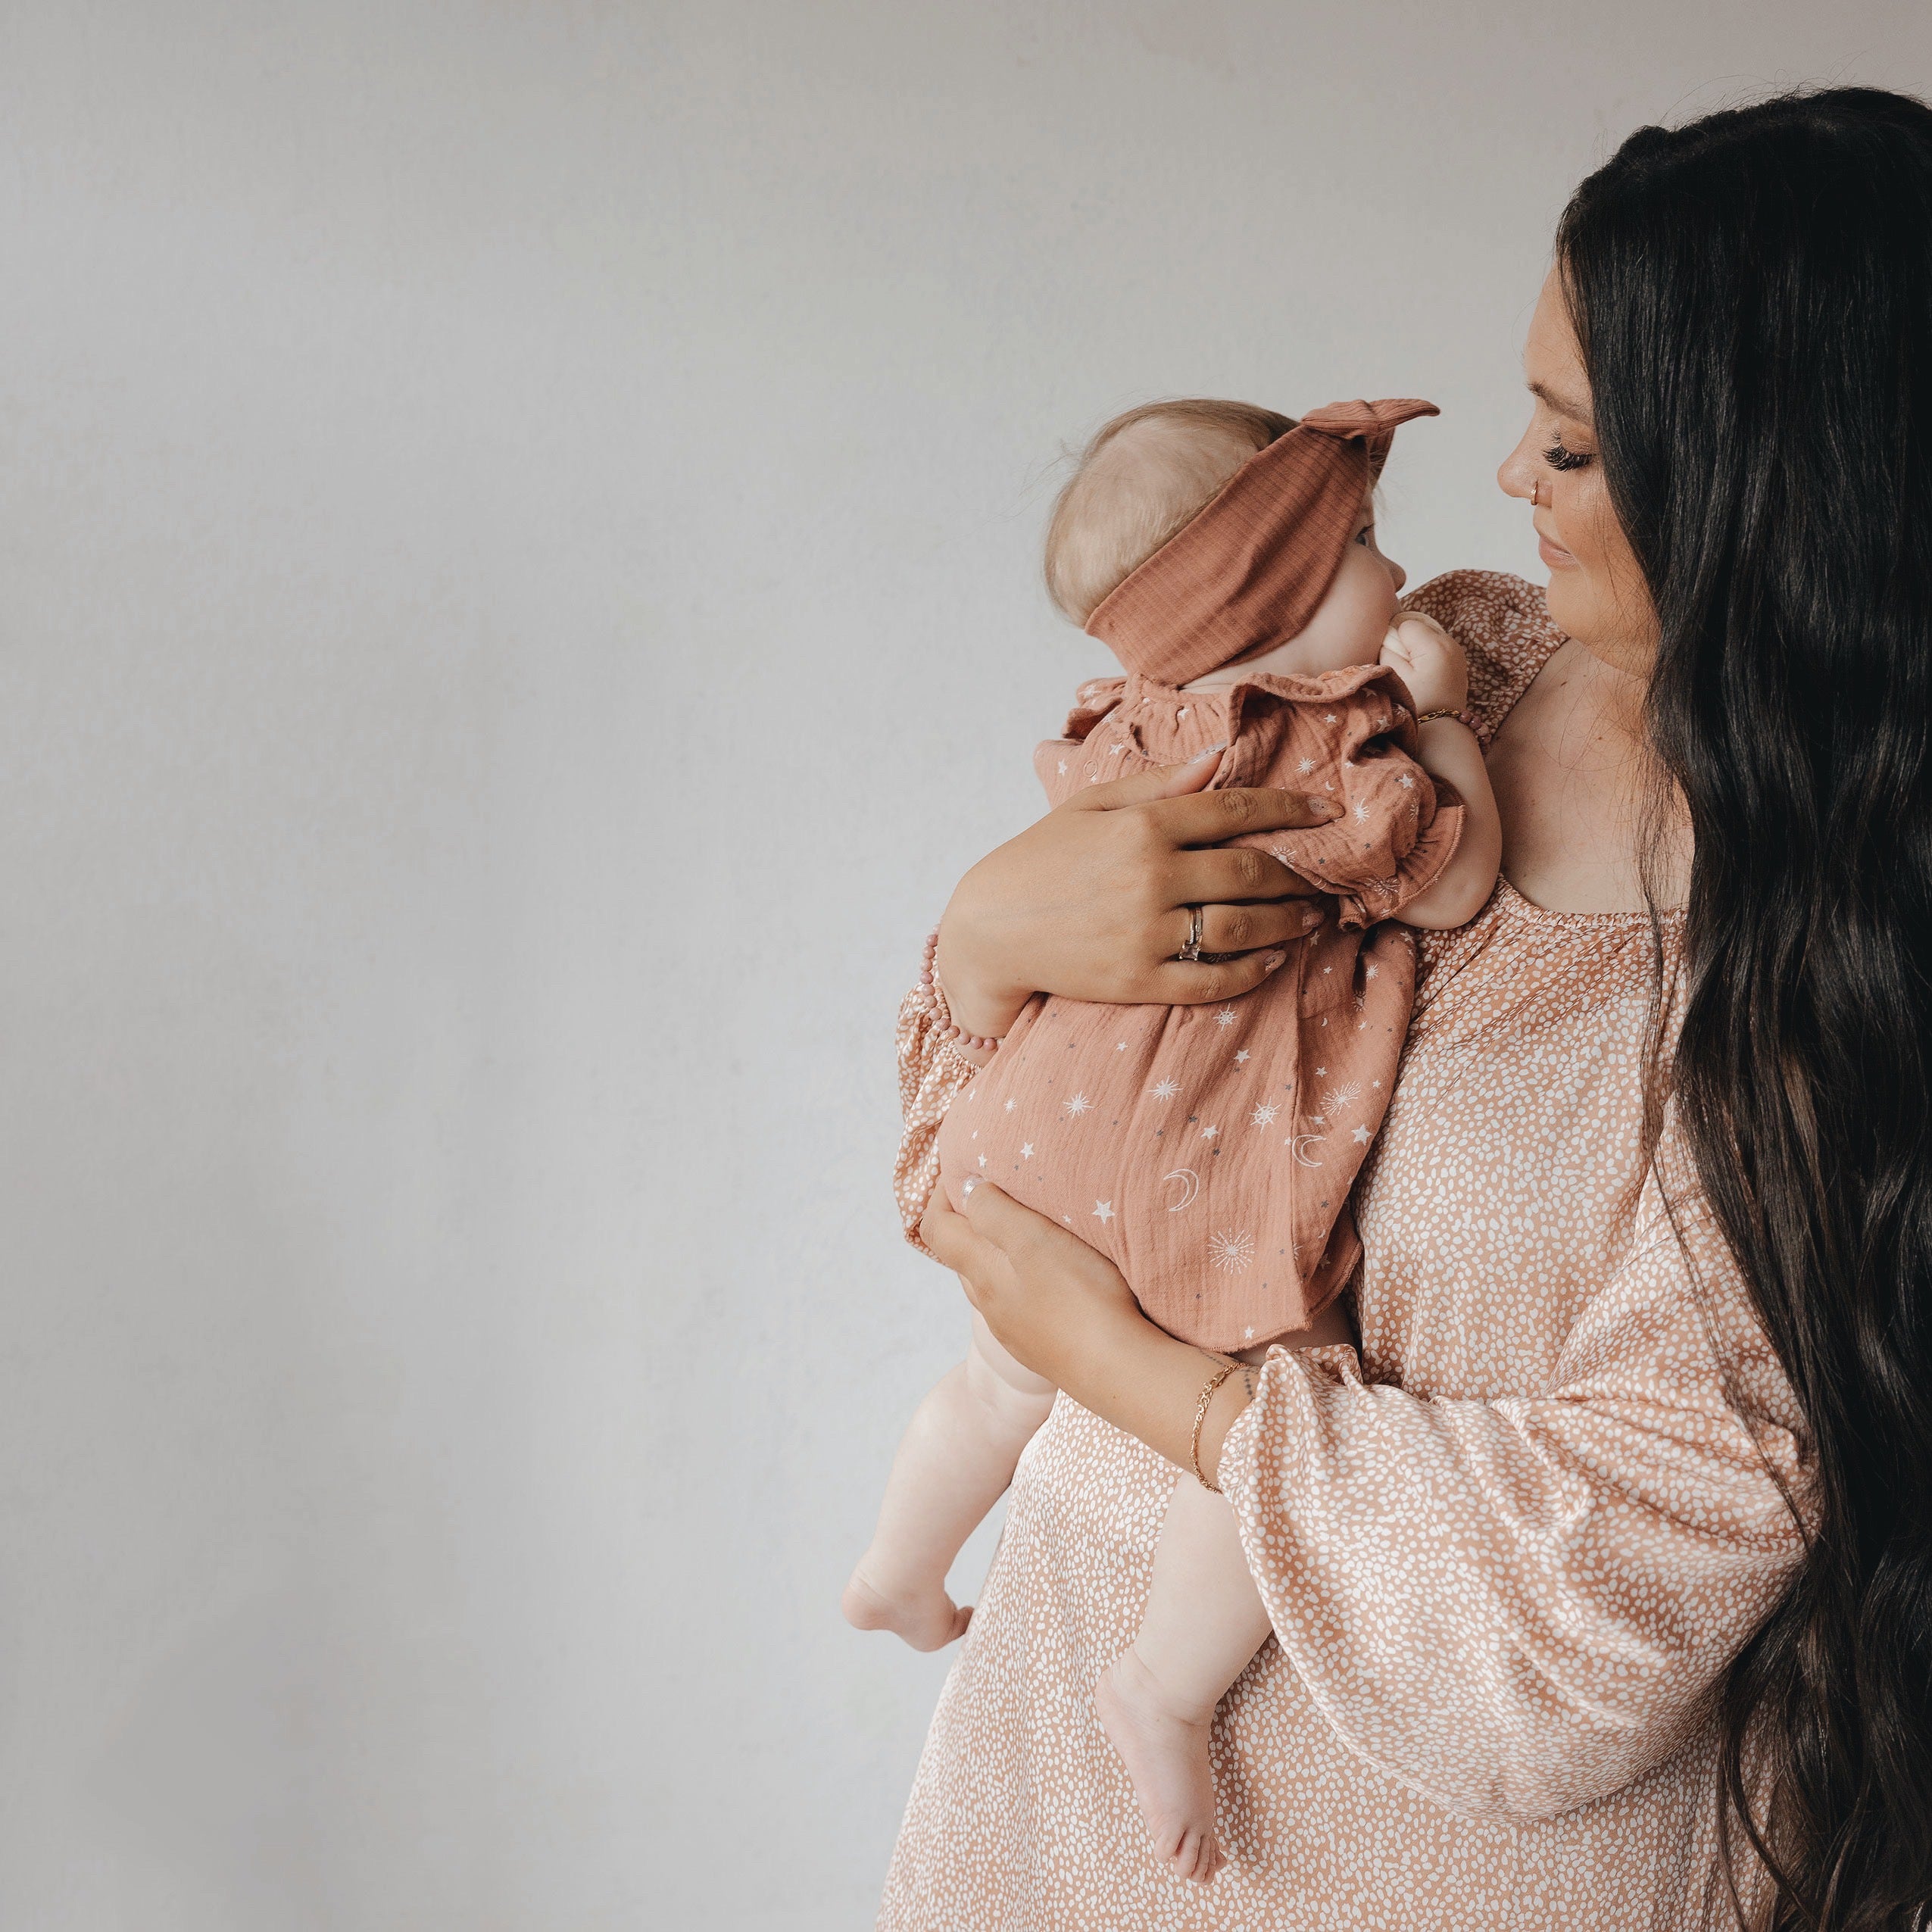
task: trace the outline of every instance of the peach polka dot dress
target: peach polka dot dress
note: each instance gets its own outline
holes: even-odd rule
[[[1205,1890],[1171,1877],[1150,1853],[1127,1778],[1094,1720],[1091,1687],[1136,1632],[1173,1467],[1063,1397],[1020,1462],[997,1554],[932,1724],[889,1873],[879,1924],[888,1932],[1325,1932],[1332,1927],[1501,1932],[1677,1932],[1732,1923],[1717,1859],[1712,1696],[1731,1659],[1775,1604],[1802,1553],[1786,1494],[1803,1497],[1809,1468],[1799,1414],[1671,1131],[1648,1171],[1640,1160],[1641,1069],[1657,969],[1649,917],[1546,912],[1500,882],[1484,912],[1459,932],[1422,935],[1417,1003],[1394,1095],[1359,1193],[1360,1347],[1273,1353],[1225,1450],[1222,1475],[1274,1633],[1221,1706],[1213,1747],[1227,1870]],[[1472,711],[1493,730],[1559,641],[1533,587],[1493,573],[1456,573],[1413,597],[1469,651]],[[970,1073],[907,1002],[900,1040],[908,1129],[897,1184],[911,1216],[932,1186],[936,1120]],[[1740,1874],[1747,1911],[1763,1887]]]

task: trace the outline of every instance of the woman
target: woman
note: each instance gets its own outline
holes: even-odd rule
[[[1547,617],[1528,585],[1463,573],[1416,597],[1469,648],[1505,829],[1504,883],[1470,926],[1433,941],[1400,1084],[1361,1202],[1360,1348],[1283,1352],[1206,1394],[1216,1366],[1146,1322],[1116,1272],[1085,1245],[985,1187],[966,1221],[934,1205],[922,1229],[1011,1352],[1067,1392],[1022,1465],[998,1559],[935,1721],[889,1881],[888,1927],[1755,1927],[1905,1932],[1932,1912],[1932,111],[1898,95],[1846,90],[1783,99],[1632,138],[1572,200],[1525,354],[1535,412],[1500,481],[1531,509],[1551,574]],[[1104,1000],[1215,999],[1251,985],[1305,920],[1283,879],[1229,893],[1225,856],[1194,849],[1235,830],[1302,823],[1304,801],[1194,789],[1181,773],[1063,807],[968,875],[942,924],[938,975],[960,1027],[997,1035],[1032,989]],[[1092,1681],[1130,1635],[1166,1489],[1194,1457],[1230,1497],[1276,1634],[1223,1707],[1216,1771],[1231,1862],[1204,1892],[1155,1865],[1088,1702]],[[913,1006],[905,1036],[911,1138],[971,1071]],[[1172,961],[1200,900],[1209,947],[1253,950],[1220,967]]]

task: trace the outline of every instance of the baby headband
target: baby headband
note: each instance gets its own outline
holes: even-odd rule
[[[1269,648],[1303,630],[1328,590],[1354,532],[1363,496],[1384,466],[1397,426],[1411,419],[1440,413],[1426,400],[1400,398],[1336,402],[1313,411],[1251,458],[1196,517],[1125,579],[1088,616],[1086,632],[1106,642],[1127,670],[1176,686]]]

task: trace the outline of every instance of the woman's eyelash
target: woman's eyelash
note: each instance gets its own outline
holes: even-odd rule
[[[1590,454],[1569,451],[1559,440],[1543,451],[1543,460],[1552,468],[1560,472],[1575,470],[1585,467],[1593,460]]]

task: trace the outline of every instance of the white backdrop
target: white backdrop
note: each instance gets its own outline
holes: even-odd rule
[[[847,1632],[835,1609],[899,1426],[963,1330],[951,1284],[899,1244],[889,1194],[891,1010],[952,879],[1037,810],[1027,754],[1100,657],[1048,613],[1036,553],[1059,449],[1149,395],[1221,392],[1295,410],[1340,395],[1426,393],[1446,414],[1406,432],[1390,478],[1385,541],[1418,579],[1458,563],[1529,568],[1525,522],[1490,479],[1520,421],[1517,348],[1566,190],[1631,126],[1784,81],[1857,78],[1932,91],[1932,18],[1920,5],[994,0],[970,6],[701,0],[5,0],[0,36],[0,1924],[11,1932],[844,1930],[868,1920],[944,1662]]]

